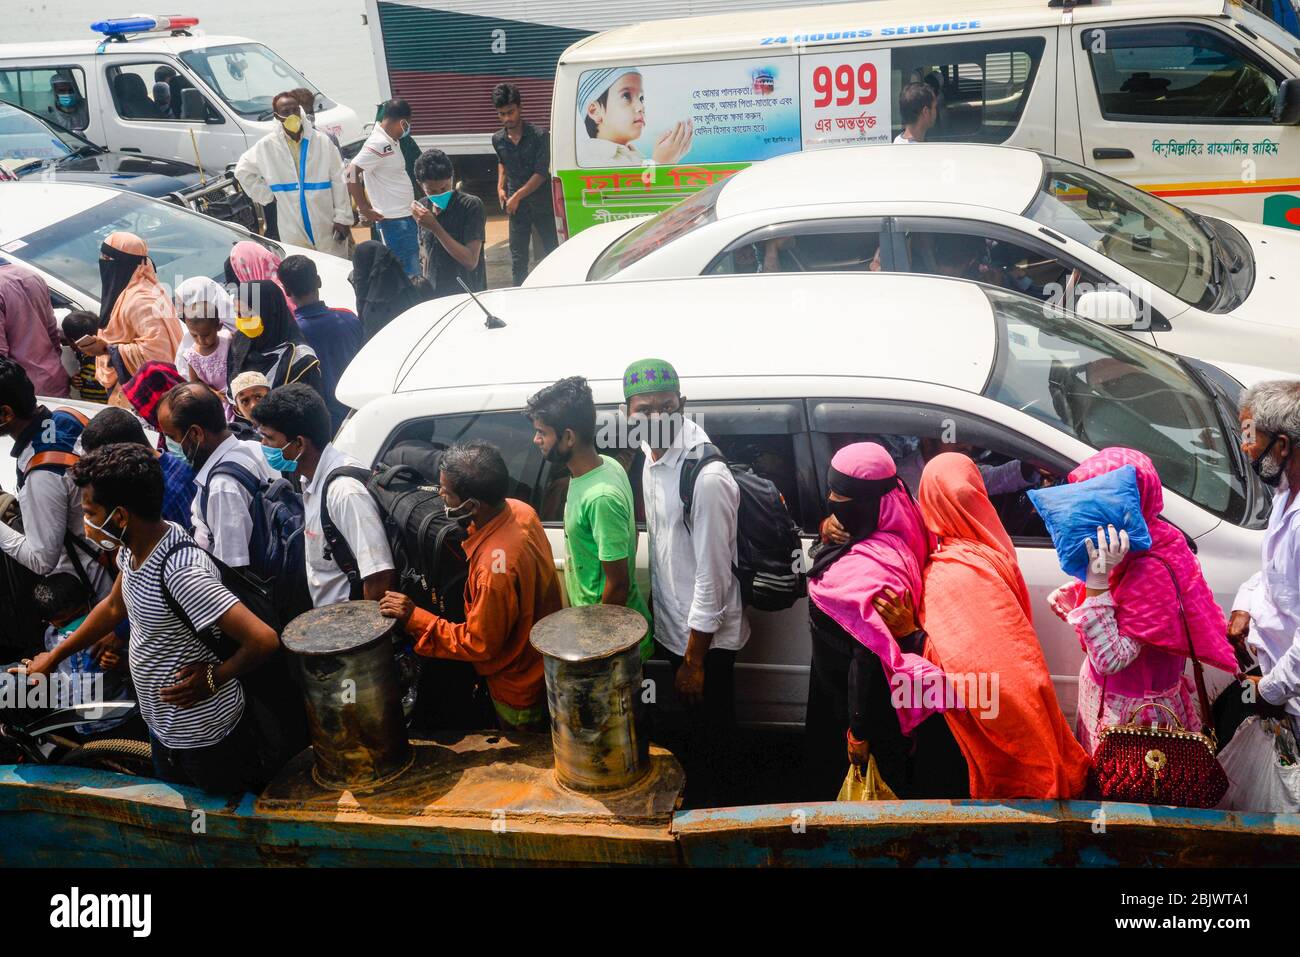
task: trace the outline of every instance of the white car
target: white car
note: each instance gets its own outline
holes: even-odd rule
[[[525,286],[770,271],[894,271],[961,275],[1024,291],[1127,330],[1134,336],[1179,354],[1300,373],[1300,273],[1291,272],[1300,257],[1300,235],[1296,231],[1196,215],[1093,170],[1029,150],[980,145],[926,144],[860,147],[796,153],[750,166],[650,219],[613,221],[587,229],[551,253],[528,278]]]
[[[584,374],[592,386],[606,435],[613,437],[625,365],[649,353],[672,362],[682,377],[686,408],[733,461],[746,462],[777,483],[809,543],[825,513],[827,466],[838,446],[870,437],[888,444],[911,484],[936,440],[945,437],[992,464],[1019,460],[1058,479],[1099,447],[1131,446],[1151,455],[1166,485],[1164,516],[1193,539],[1218,601],[1230,603],[1240,583],[1256,571],[1271,500],[1238,447],[1236,402],[1242,383],[1199,360],[1182,360],[1103,326],[986,285],[934,277],[868,274],[697,278],[492,291],[478,298],[506,326],[488,329],[483,311],[465,295],[426,302],[399,316],[366,345],[343,376],[336,394],[354,410],[335,441],[365,463],[377,463],[400,441],[448,444],[476,437],[498,445],[512,473],[511,495],[533,504],[546,527],[557,559],[563,562],[564,469],[545,462],[532,442],[533,428],[521,412],[533,392],[565,375]],[[803,721],[810,650],[807,609],[803,602],[786,612],[750,614],[754,634],[736,666],[739,715],[742,721],[792,725]],[[1045,606],[1046,595],[1066,580],[1041,522],[1023,492],[994,501],[1017,548],[1035,608],[1035,622],[1064,712],[1073,716],[1081,654],[1078,639]],[[640,452],[597,441],[629,468],[635,489],[639,484]],[[649,589],[645,536],[638,549],[638,580]]]
[[[301,253],[315,262],[322,281],[322,299],[330,305],[354,309],[356,296],[348,279],[352,263],[338,257],[256,236],[243,228],[167,202],[111,188],[53,182],[0,182],[0,258],[22,264],[39,273],[49,286],[52,302],[60,318],[67,310],[99,311],[101,284],[99,261],[101,243],[114,231],[128,231],[141,237],[146,243],[160,281],[169,289],[192,276],[207,276],[224,285],[224,265],[234,243],[251,239],[269,247],[283,257]]]

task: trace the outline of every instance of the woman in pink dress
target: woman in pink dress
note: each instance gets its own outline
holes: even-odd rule
[[[1076,734],[1088,754],[1095,753],[1100,729],[1127,721],[1140,706],[1148,702],[1167,706],[1187,729],[1199,731],[1213,716],[1199,714],[1193,680],[1186,672],[1190,639],[1200,663],[1232,673],[1236,671],[1235,657],[1226,639],[1226,621],[1182,532],[1159,516],[1163,506],[1162,482],[1148,456],[1127,448],[1108,448],[1091,456],[1070,473],[1069,482],[1085,481],[1127,465],[1135,467],[1142,511],[1152,537],[1151,549],[1129,554],[1116,536],[1103,535],[1100,551],[1099,578],[1090,573],[1088,584],[1073,580],[1057,589],[1048,599],[1053,612],[1073,626],[1086,654],[1080,673]],[[1148,708],[1138,718],[1151,722],[1156,709]]]

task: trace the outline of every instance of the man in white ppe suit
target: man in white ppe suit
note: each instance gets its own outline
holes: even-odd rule
[[[303,114],[299,102],[291,92],[276,94],[272,104],[275,119],[281,127],[266,135],[240,157],[235,169],[235,175],[244,191],[258,204],[276,206],[279,238],[286,243],[307,247],[346,258],[348,250],[347,238],[354,219],[350,198],[344,181],[342,160],[339,151],[323,133],[317,133]]]

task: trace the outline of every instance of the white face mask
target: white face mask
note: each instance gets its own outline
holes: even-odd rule
[[[84,518],[84,525],[98,534],[88,534],[100,547],[106,550],[116,549],[124,543],[123,536],[125,529],[123,525],[116,533],[106,529],[114,513],[110,513],[103,525],[97,525],[88,518]]]

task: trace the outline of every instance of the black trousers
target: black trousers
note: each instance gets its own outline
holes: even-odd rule
[[[961,798],[969,796],[969,776],[966,762],[942,714],[932,714],[907,737],[902,734],[883,667],[878,658],[849,637],[845,642],[813,630],[813,650],[806,721],[806,759],[804,800],[834,801],[848,771],[846,731],[855,724],[855,736],[868,741],[882,778],[899,798]],[[855,700],[855,716],[850,714],[850,700]]]
[[[554,250],[558,244],[554,218],[549,202],[535,200],[532,195],[520,203],[515,213],[509,220],[509,242],[512,264],[513,283],[517,286],[523,283],[529,273],[530,255],[530,242],[535,228],[540,245],[539,259]]]
[[[155,775],[163,781],[196,786],[209,794],[230,795],[243,793],[255,784],[259,775],[255,745],[252,736],[252,721],[247,708],[236,725],[221,741],[209,746],[183,749],[168,748],[151,731],[150,738]]]
[[[705,657],[703,702],[700,706],[687,708],[688,742],[683,754],[679,755],[686,775],[685,804],[690,807],[728,806],[732,802],[735,728],[735,700],[734,671],[737,651],[710,648]],[[660,645],[657,651],[670,662],[674,679],[684,659]]]

